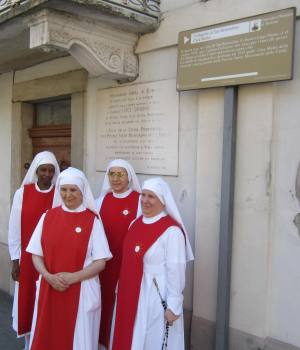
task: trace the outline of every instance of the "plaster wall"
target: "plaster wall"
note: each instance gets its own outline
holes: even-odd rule
[[[8,216],[10,208],[10,202],[11,198],[10,187],[11,163],[11,145],[12,139],[11,137],[12,109],[11,101],[12,97],[12,84],[13,74],[8,73],[6,74],[0,75],[0,92],[1,90],[0,101],[1,108],[0,117],[1,128],[0,131],[0,160],[2,171],[1,169],[0,184],[1,188],[0,195],[1,206],[0,215],[0,220],[1,224],[0,231],[0,243],[7,243],[7,236]]]
[[[297,16],[300,12],[300,0],[254,0],[250,1],[232,0],[225,0],[191,1],[185,0],[186,6],[178,6],[180,1],[168,0],[163,0],[162,6],[163,10],[162,18],[159,29],[153,33],[147,34],[142,36],[138,43],[136,51],[138,53],[149,51],[163,47],[167,47],[177,45],[179,32],[232,20],[267,12],[273,11],[295,6],[297,9]]]
[[[0,266],[2,267],[0,270],[0,288],[8,292],[10,288],[10,260],[7,247],[7,233],[11,199],[10,183],[11,171],[11,150],[12,136],[11,132],[12,116],[12,107],[11,103],[12,97],[12,91],[13,73],[8,73],[6,74],[0,75],[0,104],[1,108],[0,113],[0,122],[1,126],[0,131],[0,160],[1,168],[0,185],[1,189],[0,194],[0,201],[1,205],[0,210]]]
[[[15,84],[24,82],[45,77],[45,76],[49,76],[63,73],[74,70],[82,69],[81,65],[71,56],[67,56],[62,58],[42,63],[23,70],[16,71],[14,79]]]
[[[270,286],[270,306],[269,315],[271,336],[300,347],[299,321],[300,305],[299,295],[300,285],[300,241],[299,232],[293,222],[294,217],[300,212],[300,207],[295,188],[297,171],[300,161],[299,151],[300,147],[300,124],[299,119],[300,97],[300,47],[299,43],[300,23],[297,23],[295,53],[294,81],[277,83],[274,92],[274,123],[273,150],[274,154],[273,171],[273,197],[271,222],[272,226],[272,251],[271,262],[272,266]]]
[[[206,320],[215,321],[217,289],[217,277],[218,263],[217,259],[219,239],[218,237],[219,227],[220,203],[221,177],[222,151],[223,119],[223,109],[224,93],[223,89],[200,90],[198,104],[199,104],[198,119],[197,159],[196,188],[197,197],[196,206],[195,252],[194,294],[193,307],[193,314]]]
[[[271,244],[269,218],[272,214],[270,210],[271,182],[271,154],[273,107],[273,84],[262,84],[257,86],[251,85],[239,88],[238,109],[238,119],[236,153],[236,174],[234,212],[232,271],[231,300],[231,316],[230,321],[231,327],[263,338],[267,336],[268,281],[269,275],[269,253]]]

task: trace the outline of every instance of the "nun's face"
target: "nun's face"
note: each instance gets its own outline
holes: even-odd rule
[[[110,185],[114,193],[123,193],[127,191],[128,190],[129,182],[128,175],[126,169],[122,167],[111,167],[109,170],[108,174]]]
[[[73,210],[77,208],[81,205],[83,200],[82,193],[77,185],[71,185],[65,184],[60,187],[60,194],[63,202],[68,209]]]
[[[38,184],[41,189],[49,188],[51,184],[52,179],[55,173],[55,167],[51,164],[44,164],[42,165],[41,165],[37,168],[36,173],[38,180]]]
[[[146,217],[153,217],[157,215],[163,211],[164,210],[164,206],[154,192],[147,190],[143,189],[141,196],[141,203],[143,215]]]

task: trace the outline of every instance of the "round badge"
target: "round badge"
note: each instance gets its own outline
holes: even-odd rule
[[[122,214],[123,212],[123,215],[127,216],[129,213],[130,212],[126,209],[124,210],[123,210]]]
[[[76,227],[75,230],[76,233],[81,233],[82,230],[81,227]]]
[[[137,254],[140,250],[142,248],[138,245],[136,246],[135,247],[135,251]]]

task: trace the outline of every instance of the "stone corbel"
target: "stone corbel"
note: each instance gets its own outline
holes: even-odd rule
[[[36,49],[38,48],[46,51],[59,50],[66,50],[89,72],[91,76],[97,77],[101,76],[108,79],[125,80],[134,80],[138,74],[138,60],[134,53],[134,49],[138,38],[136,34],[124,32],[92,20],[71,15],[52,10],[45,9],[30,17],[28,24],[30,28],[30,49]]]

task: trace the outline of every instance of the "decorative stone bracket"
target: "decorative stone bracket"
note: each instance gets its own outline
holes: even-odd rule
[[[138,74],[138,60],[134,53],[134,49],[138,38],[137,34],[121,31],[112,27],[93,20],[59,12],[54,10],[45,9],[30,17],[28,24],[30,28],[30,49],[40,48],[45,51],[62,50],[66,50],[94,77],[102,76],[108,79],[125,80],[134,80]]]

